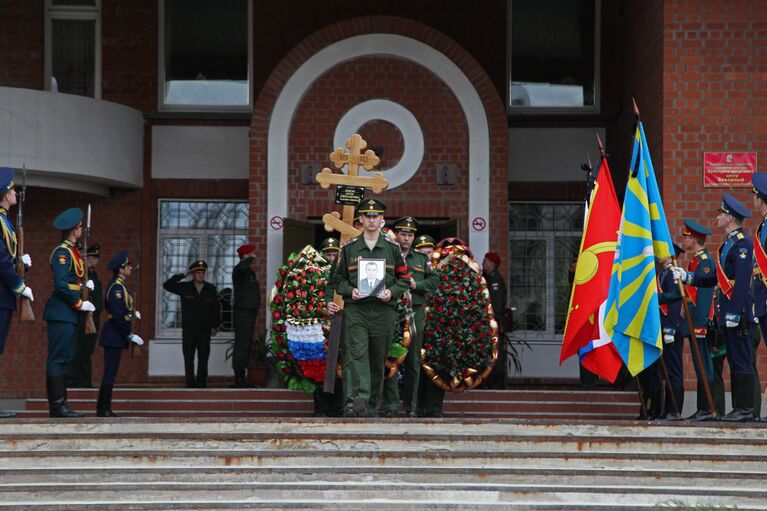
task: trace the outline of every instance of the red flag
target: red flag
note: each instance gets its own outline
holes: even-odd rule
[[[621,215],[620,209],[606,158],[602,158],[585,223],[570,301],[560,357],[560,364],[586,346],[588,351],[583,357],[582,363],[590,370],[613,382],[622,362],[615,348],[608,342],[590,343],[600,339],[599,316],[599,308],[607,298]]]

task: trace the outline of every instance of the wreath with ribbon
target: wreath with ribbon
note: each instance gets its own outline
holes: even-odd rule
[[[290,254],[288,261],[277,270],[277,280],[271,294],[270,304],[271,318],[271,348],[276,361],[277,371],[285,381],[289,389],[313,393],[317,385],[324,381],[327,350],[326,341],[329,329],[329,315],[326,304],[326,292],[331,264],[309,244],[299,252]]]
[[[422,354],[422,366],[427,376],[438,386],[446,391],[459,392],[474,388],[482,382],[491,372],[498,355],[498,328],[493,313],[488,289],[480,268],[468,246],[458,238],[448,238],[437,243],[431,259],[439,276],[439,285],[437,290],[431,294],[425,310],[426,321]]]

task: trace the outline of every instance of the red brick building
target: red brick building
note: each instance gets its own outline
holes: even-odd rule
[[[107,256],[124,247],[142,266],[134,279],[142,318],[137,330],[150,343],[143,357],[124,361],[118,381],[139,383],[178,379],[182,373],[177,303],[160,289],[163,280],[200,256],[212,263],[209,279],[221,289],[229,285],[236,246],[249,239],[265,257],[259,276],[266,297],[283,254],[300,243],[322,240],[321,215],[335,208],[333,193],[312,182],[314,172],[331,164],[327,155],[356,131],[381,155],[381,168],[393,185],[383,195],[390,218],[412,214],[436,237],[456,234],[466,239],[479,257],[490,249],[501,254],[519,334],[534,348],[524,352],[522,378],[577,379],[574,360],[559,369],[557,361],[569,290],[567,268],[580,240],[586,155],[598,162],[595,132],[605,139],[620,195],[630,151],[633,96],[641,109],[673,233],[679,232],[685,215],[710,226],[721,190],[702,187],[702,154],[707,151],[764,152],[767,134],[767,1],[510,0],[402,2],[299,1],[59,0],[0,0],[0,165],[30,170],[25,217],[27,248],[35,263],[28,277],[36,295],[35,310],[39,318],[51,287],[47,258],[58,237],[50,221],[65,207],[92,205],[95,218],[91,236]],[[43,321],[30,326],[14,325],[6,352],[0,358],[0,397],[42,395],[46,341]],[[215,337],[210,374],[230,374],[223,356],[230,333]],[[747,200],[747,188],[732,191]],[[98,351],[94,378],[101,374]]]

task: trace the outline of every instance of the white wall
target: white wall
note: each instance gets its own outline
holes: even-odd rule
[[[248,179],[249,127],[211,126],[154,126],[152,132],[152,177],[160,179]]]

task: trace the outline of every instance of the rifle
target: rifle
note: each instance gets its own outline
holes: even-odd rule
[[[132,277],[131,288],[130,292],[132,308],[131,313],[131,332],[135,331],[134,330],[135,321],[136,322],[140,320],[136,316],[137,304],[136,300],[137,294],[136,282],[135,277]],[[141,347],[133,342],[129,342],[129,352],[131,358],[138,358],[141,354]],[[133,268],[134,272],[138,270],[140,266],[140,254],[138,260],[138,261]]]
[[[25,275],[26,269],[21,257],[24,253],[23,209],[26,195],[26,167],[24,162],[22,169],[22,186],[18,203],[16,234],[17,240],[17,272],[22,281],[25,279]],[[21,322],[26,323],[30,323],[35,321],[35,317],[30,300],[26,297],[21,297],[20,306],[20,310]]]
[[[89,280],[89,270],[87,256],[88,247],[87,240],[91,225],[91,205],[88,203],[86,225],[83,233],[84,271],[86,281]],[[97,333],[92,312],[86,312],[84,320],[84,333],[88,335]],[[90,291],[87,286],[84,286],[82,290],[82,298],[85,302],[90,300]]]

